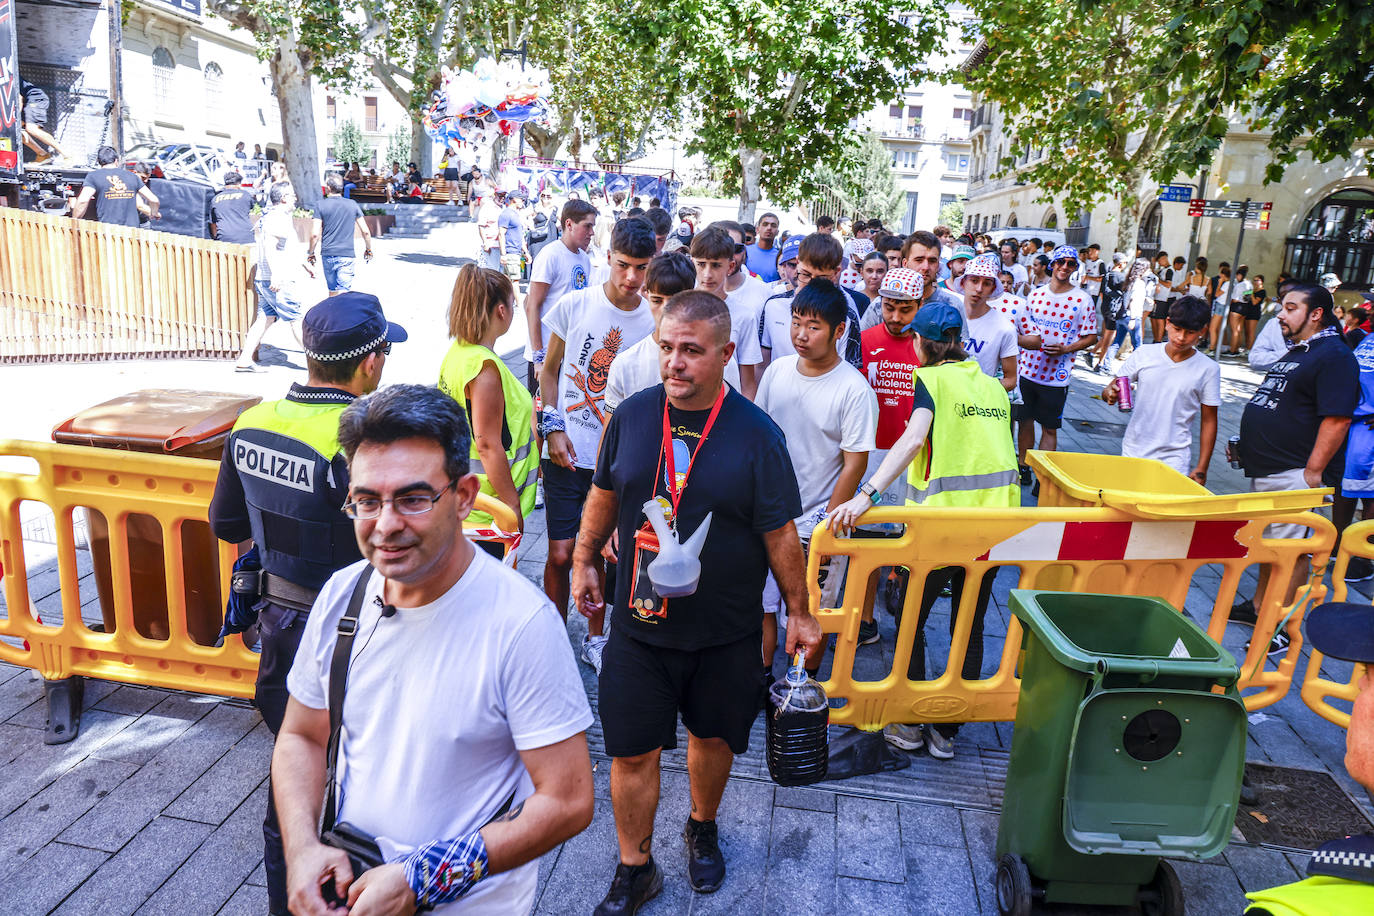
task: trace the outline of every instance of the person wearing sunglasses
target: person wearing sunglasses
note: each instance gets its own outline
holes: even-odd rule
[[[309,612],[320,589],[334,572],[361,558],[351,523],[340,510],[348,493],[348,470],[339,441],[340,415],[355,399],[377,389],[392,343],[407,340],[405,329],[386,320],[379,300],[370,294],[348,291],[320,303],[307,311],[301,326],[309,377],[304,385],[294,382],[284,399],[257,404],[240,414],[227,441],[209,511],[211,527],[217,538],[237,545],[251,540],[261,564],[256,599],[249,602],[257,612],[261,652],[254,702],[274,736],[280,731],[287,704],[287,680]],[[287,913],[286,864],[275,808],[270,797],[264,822],[265,864],[271,913]]]

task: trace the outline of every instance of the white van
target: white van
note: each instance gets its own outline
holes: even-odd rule
[[[1017,239],[1018,243],[1031,238],[1039,238],[1042,243],[1049,241],[1055,246],[1063,245],[1066,241],[1065,235],[1062,230],[1037,227],[1021,226],[1014,227],[1001,227],[991,230],[986,234],[991,237],[995,245],[1000,246],[1003,239],[1010,237]]]

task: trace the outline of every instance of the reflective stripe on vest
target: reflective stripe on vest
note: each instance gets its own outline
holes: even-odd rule
[[[530,455],[533,447],[532,439],[518,449],[509,457],[508,465],[513,468]],[[485,476],[485,469],[482,460],[478,457],[469,457],[470,472]]]
[[[941,477],[930,479],[925,490],[918,489],[908,481],[906,488],[906,499],[918,504],[925,502],[930,497],[944,492],[984,490],[1019,484],[1017,469],[982,474]]]

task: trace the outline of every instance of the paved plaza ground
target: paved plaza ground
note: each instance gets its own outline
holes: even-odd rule
[[[0,911],[6,914],[265,914],[267,909],[261,858],[261,829],[271,737],[252,707],[233,700],[88,681],[81,734],[69,745],[45,746],[42,685],[26,670],[0,664]],[[718,819],[730,874],[718,894],[697,897],[688,888],[679,833],[689,805],[684,753],[666,753],[656,834],[656,855],[667,876],[664,894],[642,911],[646,915],[693,913],[994,914],[992,853],[1012,732],[1010,723],[974,723],[959,732],[956,759],[944,763],[916,751],[907,769],[799,789],[777,788],[766,776],[761,722],[746,754],[738,759]],[[0,368],[0,386],[35,396],[9,399],[0,437],[46,439],[53,425],[78,409],[139,387],[178,387],[280,396],[291,380],[303,380],[303,357],[284,335],[273,335],[264,374],[235,374],[228,362],[159,360]],[[386,381],[433,382],[446,345],[445,312],[454,270],[472,251],[469,227],[455,227],[427,240],[376,240],[377,261],[360,271],[360,287],[380,294],[389,316],[410,328],[411,342],[397,346],[386,367]],[[610,882],[616,853],[605,757],[598,722],[589,734],[595,770],[596,814],[591,828],[541,859],[537,913],[590,913]],[[1282,702],[1249,716],[1248,760],[1328,772],[1369,811],[1368,798],[1343,772],[1344,732],[1309,711],[1294,689]],[[1214,860],[1177,863],[1192,914],[1227,916],[1243,909],[1243,891],[1295,880],[1307,859],[1301,851],[1235,842]],[[1090,396],[1105,380],[1080,368],[1075,373],[1060,448],[1103,454],[1117,452],[1123,415]],[[36,514],[24,519],[31,595],[41,613],[60,612],[50,530]],[[1223,370],[1222,442],[1233,433],[1259,374],[1229,362]],[[986,670],[996,667],[1008,621],[1009,572],[998,578],[987,620]],[[860,648],[856,670],[873,677],[892,666],[893,617],[880,608],[881,643]],[[534,514],[519,553],[519,571],[538,582],[547,550],[542,513]],[[1210,613],[1218,576],[1205,570],[1195,579],[1185,611],[1199,622]],[[927,627],[937,669],[946,650],[948,602],[941,601]],[[1209,485],[1219,493],[1246,490],[1244,478],[1216,455]],[[100,619],[88,553],[81,551],[83,617]],[[1239,656],[1250,630],[1231,624],[1224,644]],[[579,646],[586,624],[576,614],[569,622],[569,646]],[[589,667],[579,666],[594,707],[597,686]],[[523,341],[518,332],[503,340],[502,353],[516,353]]]

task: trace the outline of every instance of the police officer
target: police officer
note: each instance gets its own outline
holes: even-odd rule
[[[906,505],[1016,507],[1020,505],[1016,452],[1011,435],[1009,396],[1001,381],[983,373],[977,362],[968,358],[959,339],[964,320],[958,308],[933,301],[921,308],[905,331],[915,331],[921,363],[914,373],[913,412],[906,428],[879,467],[854,498],[831,513],[831,528],[846,533],[904,469],[907,473]],[[947,585],[952,597],[951,634],[958,616],[966,572],[961,565],[933,569],[926,578],[908,676],[910,680],[926,681],[924,626],[931,608]],[[887,742],[907,751],[926,745],[933,758],[952,759],[957,724],[941,723],[922,730],[919,725],[892,724],[883,729]],[[983,652],[983,621],[996,572],[985,573],[979,593],[961,674],[967,680],[980,678]]]
[[[316,305],[305,316],[302,329],[308,372],[307,384],[293,383],[285,398],[255,406],[240,415],[227,442],[209,512],[212,529],[218,538],[235,543],[251,539],[258,548],[263,570],[258,604],[261,656],[254,702],[274,735],[280,730],[288,698],[286,682],[309,610],[329,575],[361,558],[351,521],[342,512],[349,484],[346,461],[338,440],[339,417],[351,402],[377,389],[391,343],[407,340],[405,329],[386,321],[379,300],[370,294],[349,292]],[[264,823],[265,859],[271,914],[287,914],[286,867],[274,806],[270,794]]]

